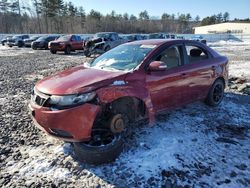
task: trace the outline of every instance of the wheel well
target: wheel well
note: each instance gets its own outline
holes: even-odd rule
[[[105,50],[109,48],[110,49],[111,48],[110,45],[106,45],[108,46],[105,46]]]
[[[141,116],[143,117],[145,114],[146,110],[144,101],[141,100],[141,99],[134,97],[124,97],[117,99],[106,105],[109,112],[117,114],[117,113],[126,114],[129,120],[129,121],[133,121],[137,118]]]
[[[214,82],[217,80],[221,80],[223,83],[225,88],[226,85],[225,80],[223,77],[218,77]]]

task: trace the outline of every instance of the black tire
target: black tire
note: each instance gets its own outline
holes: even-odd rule
[[[83,52],[86,57],[90,57],[91,55],[90,51],[88,50],[84,50],[84,52]]]
[[[19,41],[18,40],[18,45],[19,49],[21,47],[23,47],[23,42]]]
[[[73,143],[74,149],[74,151],[77,158],[80,162],[97,165],[105,163],[108,163],[113,161],[119,156],[123,149],[123,138],[122,134],[113,134],[109,129],[102,128],[97,128],[92,130],[92,137],[90,141],[88,142]],[[105,139],[107,136],[107,141],[103,141],[101,142],[97,135],[102,135],[103,133],[108,135],[105,135]]]
[[[44,49],[46,50],[50,49],[48,48],[48,44],[49,43],[45,44]]]
[[[206,99],[206,104],[208,104],[210,106],[218,106],[221,102],[223,98],[224,94],[224,90],[225,86],[223,81],[221,79],[217,79],[213,84],[210,89],[208,95]]]
[[[106,46],[108,47],[105,47],[105,52],[109,51],[111,49],[110,46]]]
[[[38,49],[34,46],[32,46],[33,51],[34,50],[36,50]]]
[[[66,54],[70,54],[71,52],[71,47],[70,46],[66,46],[64,52]]]
[[[51,54],[56,54],[57,51],[55,50],[50,50]]]

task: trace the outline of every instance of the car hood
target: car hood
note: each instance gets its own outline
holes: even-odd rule
[[[40,41],[36,40],[31,42],[36,43],[44,43],[46,41],[42,40],[38,40]]]
[[[27,42],[31,42],[36,40],[33,39],[25,39],[22,41]]]
[[[126,73],[122,72],[118,72],[99,70],[97,69],[87,68],[82,65],[83,66],[78,66],[73,68],[56,74],[45,78],[38,82],[35,87],[39,91],[46,94],[57,95],[65,95],[81,93],[88,92],[104,86],[107,85],[111,84],[116,80],[124,80]]]
[[[55,40],[50,42],[51,43],[64,43],[69,41],[61,40]]]

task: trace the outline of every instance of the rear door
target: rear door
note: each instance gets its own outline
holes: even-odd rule
[[[76,37],[77,43],[77,49],[79,50],[83,49],[83,42],[80,36],[77,35]]]
[[[82,45],[81,38],[76,35],[72,35],[71,40],[71,45],[74,50],[78,50],[82,49]]]
[[[198,43],[188,42],[186,42],[185,45],[184,55],[186,59],[185,64],[184,66],[186,70],[187,82],[189,83],[188,88],[188,93],[185,97],[187,102],[191,102],[195,100],[199,100],[205,98],[207,94],[214,77],[214,71],[215,67],[211,64],[212,60],[212,55],[207,51],[205,47],[204,47]]]

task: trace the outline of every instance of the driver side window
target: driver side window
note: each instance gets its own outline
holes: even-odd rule
[[[171,46],[173,47],[168,48],[161,53],[156,59],[156,61],[160,61],[164,62],[167,66],[167,69],[171,69],[176,67],[181,66],[181,62],[180,47],[176,46]]]

